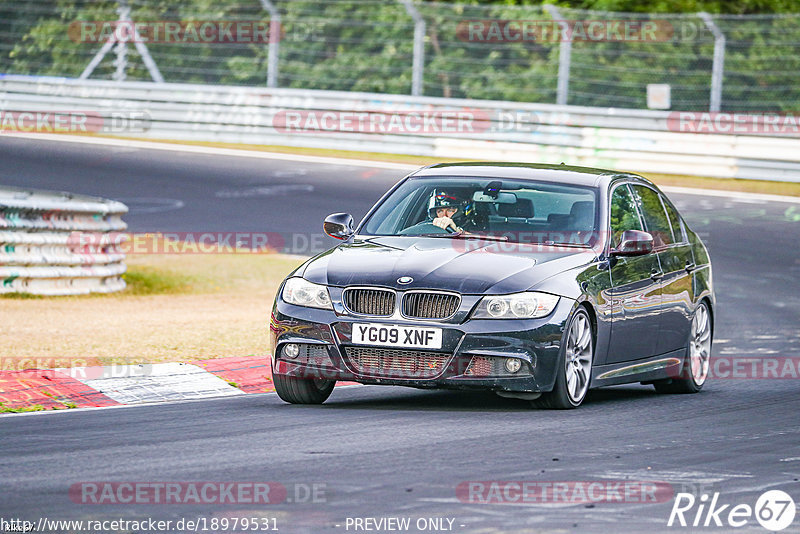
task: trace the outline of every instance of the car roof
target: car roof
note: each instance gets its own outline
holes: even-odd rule
[[[515,162],[465,162],[461,163],[443,163],[431,165],[412,173],[412,177],[463,176],[487,178],[530,180],[597,187],[606,187],[617,177],[650,182],[642,177],[634,174],[618,171],[561,164],[542,164]]]

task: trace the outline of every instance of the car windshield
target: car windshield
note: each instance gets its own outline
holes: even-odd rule
[[[592,246],[597,235],[598,220],[596,192],[592,187],[522,180],[460,177],[410,178],[388,196],[365,221],[360,230],[361,235],[386,236],[417,236],[500,239],[514,242],[584,246]]]

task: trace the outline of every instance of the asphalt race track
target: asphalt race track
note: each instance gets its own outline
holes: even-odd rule
[[[719,494],[719,503],[753,505],[765,490],[782,489],[800,502],[800,378],[778,379],[713,379],[699,395],[661,396],[648,386],[624,386],[591,391],[583,408],[568,412],[535,411],[522,402],[490,395],[378,387],[342,387],[321,407],[288,406],[272,393],[181,403],[0,417],[0,517],[67,519],[177,519],[204,517],[275,517],[281,532],[348,532],[346,518],[396,517],[453,519],[452,532],[696,532],[732,529],[667,526],[674,497],[657,502],[485,504],[464,501],[455,489],[465,481],[655,481],[671,483],[674,493]],[[132,207],[126,219],[132,231],[218,232],[257,231],[319,236],[322,220],[330,212],[349,211],[358,219],[403,172],[399,170],[105,147],[0,137],[0,184],[69,191],[120,199]],[[712,256],[718,301],[714,357],[800,358],[800,204],[671,194],[689,224],[703,236]],[[288,502],[271,506],[76,504],[68,496],[70,485],[84,481],[277,481],[288,488]],[[307,502],[305,489],[315,484],[323,491],[316,502]],[[766,532],[752,517],[740,532]],[[785,532],[800,532],[799,517]],[[697,506],[685,517],[693,521]]]

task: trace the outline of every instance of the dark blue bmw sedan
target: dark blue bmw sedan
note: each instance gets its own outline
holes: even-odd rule
[[[412,387],[491,390],[502,396],[530,400],[535,406],[564,409],[580,406],[590,388],[633,382],[653,384],[659,392],[699,392],[707,378],[713,331],[714,299],[710,258],[700,238],[689,228],[669,199],[651,182],[635,174],[572,166],[513,163],[461,163],[432,165],[409,174],[382,197],[356,228],[352,216],[338,212],[324,221],[325,232],[343,243],[305,262],[284,281],[278,292],[271,317],[272,371],[277,394],[288,403],[322,403],[329,397],[337,380]]]

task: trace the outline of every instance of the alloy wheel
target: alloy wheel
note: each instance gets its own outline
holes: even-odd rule
[[[571,325],[567,342],[565,362],[566,380],[566,389],[571,401],[579,404],[585,395],[589,385],[593,357],[592,338],[592,331],[588,316],[584,313],[578,313]]]
[[[711,333],[709,312],[704,302],[697,309],[692,322],[692,332],[689,346],[690,368],[693,379],[697,385],[702,385],[705,381],[708,375],[711,344]]]

